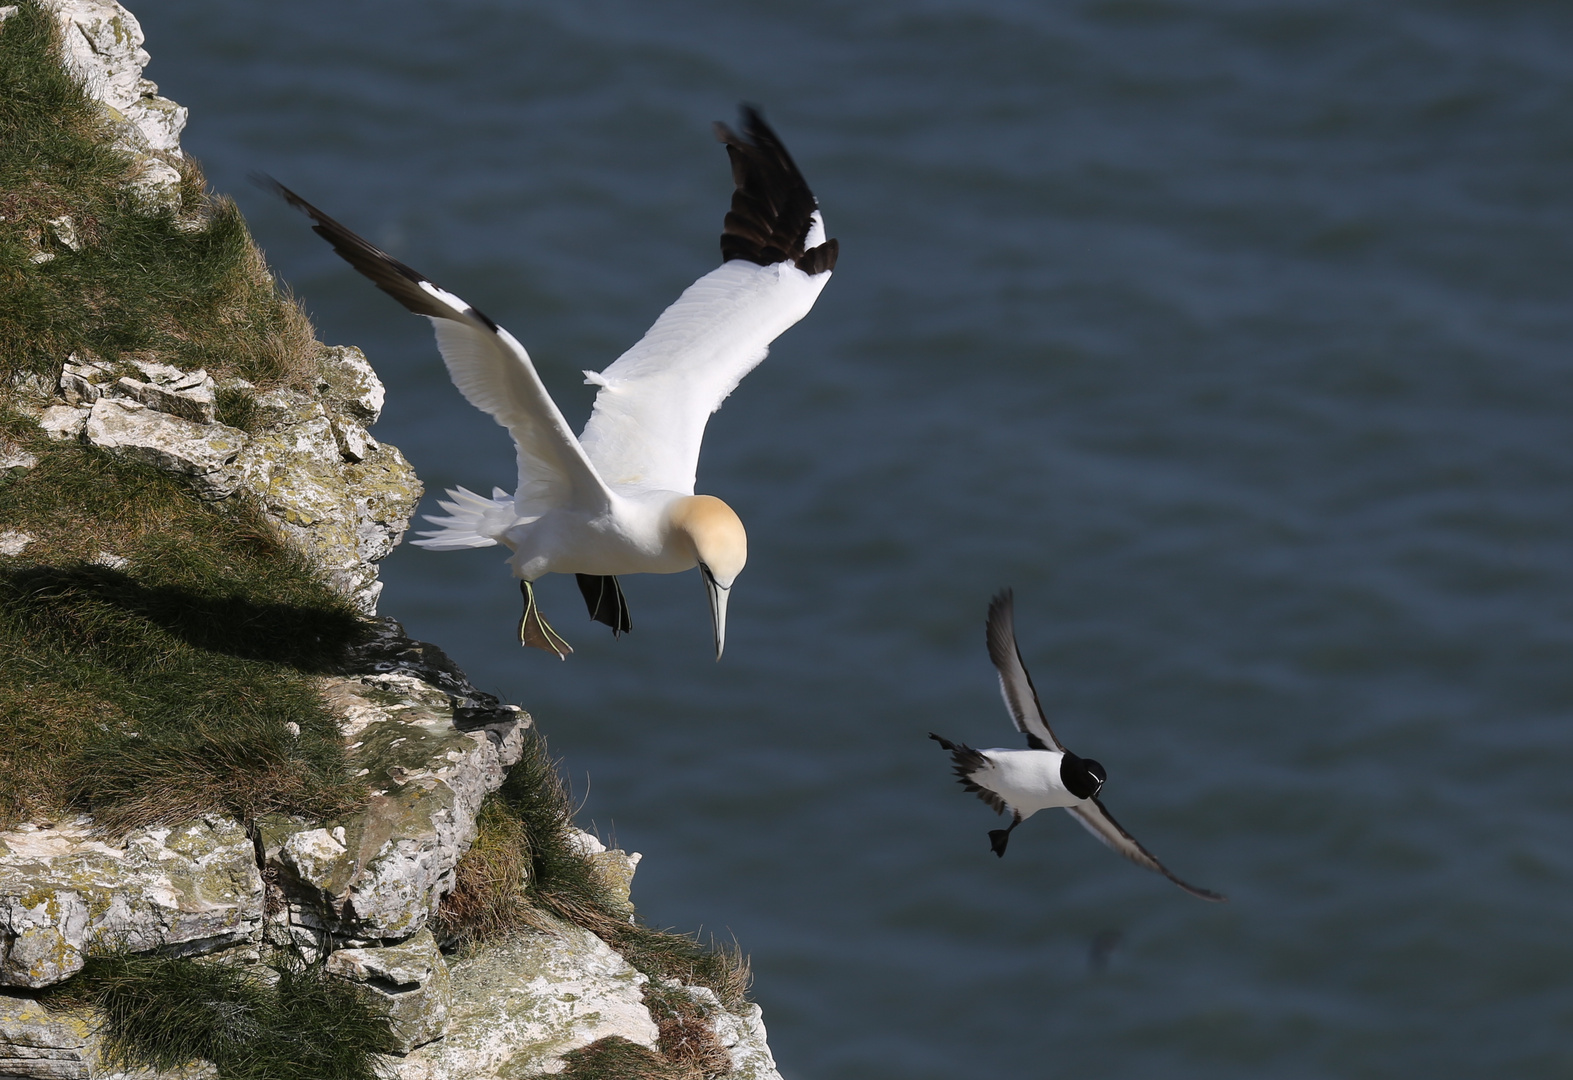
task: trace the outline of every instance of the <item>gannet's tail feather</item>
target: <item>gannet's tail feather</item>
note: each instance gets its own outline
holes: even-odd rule
[[[445,550],[493,546],[498,543],[486,519],[496,516],[509,523],[516,518],[514,498],[499,488],[494,489],[494,498],[489,499],[461,487],[447,491],[451,500],[439,500],[439,505],[449,516],[424,515],[424,519],[439,528],[417,534],[422,538],[411,541],[416,545],[430,549]]]

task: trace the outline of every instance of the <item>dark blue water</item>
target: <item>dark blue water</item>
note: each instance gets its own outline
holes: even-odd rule
[[[211,2],[138,4],[162,90],[193,110],[185,144],[244,208],[276,267],[305,300],[327,340],[365,346],[390,389],[380,436],[404,448],[429,487],[513,485],[507,438],[451,390],[424,326],[343,265],[297,216],[245,186],[247,171],[264,169],[487,311],[524,340],[572,423],[589,413],[579,369],[604,367],[715,259],[730,177],[707,126],[745,100],[763,104],[817,191],[843,258],[820,302],[711,422],[699,487],[728,499],[750,527],[750,564],[734,594],[727,657],[714,664],[698,576],[627,580],[636,630],[621,642],[586,622],[572,582],[547,582],[542,602],[579,652],[563,664],[512,643],[519,598],[495,552],[396,552],[382,607],[539,718],[603,834],[646,854],[635,896],[651,921],[735,937],[751,952],[774,1049],[789,1078],[1564,1077],[1573,1069],[1573,570],[1573,307],[1573,8],[1555,3],[1160,0],[800,3]],[[1023,651],[1061,737],[1108,766],[1107,805],[1171,868],[1233,901],[1209,906],[1114,857],[1059,813],[1024,824],[1001,862],[986,849],[993,815],[954,784],[928,730],[983,746],[1013,743],[981,642],[988,595],[1014,584]]]

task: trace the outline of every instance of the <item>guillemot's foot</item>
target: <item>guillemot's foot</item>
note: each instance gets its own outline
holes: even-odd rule
[[[1000,830],[992,830],[988,833],[992,850],[997,856],[1003,858],[1010,834],[1022,821],[1020,814],[1013,812],[1013,819],[1011,824],[1008,828]]]
[[[591,618],[612,628],[614,638],[631,630],[631,619],[628,607],[616,576],[604,576],[576,574],[576,580],[587,605]]]
[[[521,581],[521,590],[526,605],[518,629],[520,645],[538,648],[551,653],[564,660],[573,650],[566,642],[544,619],[540,614],[530,582]]]

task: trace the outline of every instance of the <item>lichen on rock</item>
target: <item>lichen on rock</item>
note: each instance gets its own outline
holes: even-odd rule
[[[0,834],[0,985],[39,988],[57,983],[80,970],[89,951],[161,949],[167,953],[202,953],[261,941],[263,885],[250,839],[239,823],[214,815],[173,828],[142,828],[118,840],[103,839],[86,818],[51,826],[27,825]]]

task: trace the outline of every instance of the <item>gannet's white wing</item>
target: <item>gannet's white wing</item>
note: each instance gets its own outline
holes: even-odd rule
[[[506,428],[516,444],[519,484],[513,500],[517,515],[528,516],[555,506],[576,506],[588,509],[607,506],[612,497],[543,385],[524,347],[507,331],[470,304],[379,249],[271,178],[257,178],[315,221],[314,229],[350,264],[412,312],[431,318],[440,352],[454,384],[470,403]],[[486,500],[462,490],[453,494],[463,507],[444,504],[445,509],[479,518],[487,502],[500,511],[499,500]],[[476,544],[461,543],[456,535],[438,546],[479,546],[487,538],[475,536]]]
[[[1176,876],[1144,848],[1110,816],[1099,800],[1095,796],[1081,804],[1065,808],[1069,813],[1090,832],[1108,847],[1139,865],[1163,875],[1190,894],[1209,901],[1222,902],[1228,899],[1223,895],[1191,885]]]
[[[580,441],[605,482],[617,489],[665,490],[691,494],[704,430],[709,418],[744,377],[764,358],[771,342],[810,310],[836,262],[838,242],[828,239],[812,193],[781,142],[755,110],[744,107],[743,137],[717,123],[718,138],[728,146],[736,187],[721,239],[723,264],[694,283],[659,318],[639,342],[599,374],[586,372],[588,381],[601,387]]]
[[[1013,619],[1013,592],[1006,588],[992,599],[986,620],[986,636],[989,655],[998,673],[1002,696],[1017,730],[1025,734],[1030,748],[1065,752],[1065,747],[1057,740],[1045,717],[1029,675],[1021,659],[1014,632]]]

